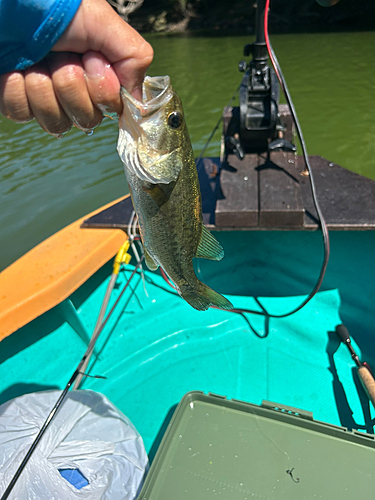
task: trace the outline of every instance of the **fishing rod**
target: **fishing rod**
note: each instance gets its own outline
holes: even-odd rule
[[[127,289],[133,277],[144,260],[144,255],[142,255],[133,270],[131,274],[114,304],[107,316],[91,340],[86,350],[86,351],[61,394],[45,421],[18,468],[9,484],[1,498],[1,500],[6,500],[9,496],[22,472],[27,464],[41,439],[63,403],[70,388],[74,383],[77,377],[80,375],[86,359],[90,357],[95,345],[96,340],[104,328],[124,293]]]
[[[337,325],[335,330],[340,339],[343,344],[347,346],[352,358],[356,365],[357,371],[358,376],[366,393],[375,409],[375,379],[370,367],[367,362],[361,362],[352,345],[350,335],[345,325],[341,324]]]

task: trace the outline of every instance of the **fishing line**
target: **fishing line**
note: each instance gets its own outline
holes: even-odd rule
[[[90,342],[84,355],[80,361],[77,367],[66,386],[45,421],[17,470],[1,498],[1,500],[6,500],[9,496],[18,479],[36,448],[42,437],[55,416],[57,412],[63,403],[70,388],[78,376],[86,359],[90,356],[94,348],[96,340],[104,328],[116,307],[122,296],[128,287],[132,278],[133,278],[136,273],[139,266],[141,266],[144,256],[144,254],[135,266],[133,271],[126,283],[110,311],[98,330],[97,335]]]
[[[199,171],[200,167],[201,167],[200,163],[205,152],[213,137],[221,123],[223,119],[223,113],[222,113],[217,123],[212,131],[203,148],[196,162],[197,171]],[[236,97],[240,89],[241,85],[241,83],[240,83],[228,103],[226,107],[229,107],[233,101]]]

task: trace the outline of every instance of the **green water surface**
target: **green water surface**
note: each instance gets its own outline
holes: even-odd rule
[[[1,116],[0,121],[0,270],[47,237],[84,214],[128,192],[122,166],[116,151],[118,128],[116,122],[106,119],[91,137],[75,129],[61,140],[49,136],[34,123],[24,125],[14,124]],[[374,33],[350,33],[277,35],[272,40],[295,103],[310,154],[319,154],[351,170],[375,179],[375,74]],[[155,59],[149,71],[150,75],[169,74],[175,87],[182,99],[195,153],[199,153],[220,115],[241,79],[237,66],[244,44],[252,41],[252,37],[180,37],[149,35],[148,38],[155,50]],[[220,137],[217,133],[207,153],[218,156]]]

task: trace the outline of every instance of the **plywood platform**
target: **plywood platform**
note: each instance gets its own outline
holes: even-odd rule
[[[303,175],[304,163],[302,158],[291,153],[273,152],[268,158],[266,154],[248,154],[242,162],[235,155],[229,155],[225,164],[221,165],[219,158],[204,158],[198,166],[198,172],[202,194],[202,205],[204,222],[211,230],[313,230],[319,227],[311,194],[309,176]],[[329,229],[340,230],[375,230],[375,182],[349,171],[318,156],[311,156],[310,161],[314,176],[319,201]],[[129,198],[120,202],[84,221],[82,227],[99,228],[120,228],[126,230],[133,207]]]

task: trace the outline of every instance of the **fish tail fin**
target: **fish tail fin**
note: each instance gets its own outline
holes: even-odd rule
[[[180,293],[183,298],[195,309],[201,311],[207,310],[211,305],[215,306],[219,308],[228,310],[233,309],[233,306],[229,300],[198,280],[195,286],[189,284],[184,286]]]

